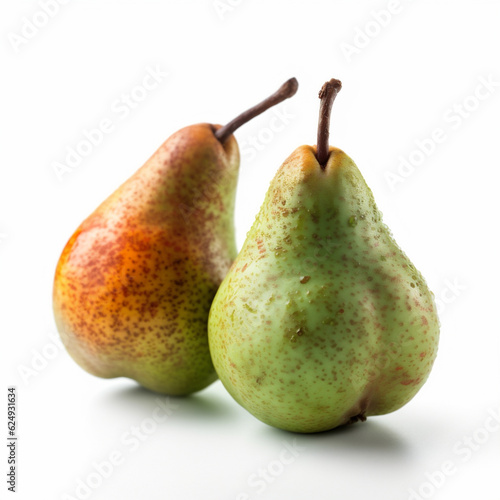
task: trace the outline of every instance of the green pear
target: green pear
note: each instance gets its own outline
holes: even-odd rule
[[[202,389],[217,379],[209,352],[207,332],[208,314],[214,295],[236,255],[233,218],[234,201],[239,167],[239,150],[232,132],[246,121],[295,93],[298,83],[292,78],[269,98],[240,115],[223,127],[207,124],[191,125],[173,134],[140,169],[93,212],[79,227],[65,246],[56,269],[53,293],[54,315],[63,343],[76,362],[91,374],[106,378],[125,376],[134,379],[147,388],[162,393],[185,395]]]
[[[339,149],[328,146],[329,108],[341,86],[337,80],[332,80],[321,90],[322,103],[317,147],[303,146],[296,149],[283,164],[272,181],[261,208],[241,250],[218,291],[211,308],[209,320],[209,344],[215,368],[223,384],[236,401],[263,422],[282,429],[304,433],[324,431],[371,416],[390,413],[400,408],[412,399],[427,379],[437,353],[439,325],[433,297],[422,276],[395,242],[376,205],[372,193],[352,159]]]

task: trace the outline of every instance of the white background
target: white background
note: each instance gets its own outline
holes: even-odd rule
[[[500,411],[498,216],[500,101],[500,1],[400,1],[398,11],[388,21],[372,13],[388,9],[395,2],[222,0],[219,12],[212,1],[83,0],[65,5],[43,26],[28,31],[31,38],[20,41],[27,18],[43,22],[37,1],[2,2],[0,17],[0,201],[1,364],[3,392],[9,383],[18,386],[19,466],[17,498],[175,499],[440,499],[499,498],[500,422],[492,420]],[[427,384],[413,401],[400,411],[355,426],[318,435],[293,435],[263,425],[235,403],[218,382],[191,398],[170,400],[171,414],[159,424],[151,419],[166,414],[157,408],[156,395],[140,389],[132,380],[99,380],[80,369],[50,336],[56,332],[51,309],[52,275],[64,244],[81,221],[144,162],[169,135],[181,127],[198,122],[223,123],[268,95],[292,75],[300,81],[299,93],[279,109],[288,117],[281,130],[269,133],[271,111],[236,132],[243,153],[235,219],[240,247],[278,166],[299,144],[315,144],[319,89],[325,80],[337,76],[344,84],[333,109],[331,142],[351,155],[363,173],[394,236],[426,278],[439,303],[442,328],[439,355]],[[106,117],[114,123],[113,131],[78,165],[58,179],[52,167]],[[141,83],[149,67],[168,73],[154,90],[150,90],[129,114],[115,103]],[[415,141],[427,141],[438,127],[446,137],[421,162]],[[397,173],[402,157],[420,162],[391,188],[387,172]],[[94,466],[120,453],[121,461],[105,479],[97,475]],[[479,87],[481,79],[497,82],[488,92]],[[143,441],[130,441],[135,428],[141,428]],[[6,471],[7,449],[2,445],[1,470]],[[286,444],[297,447],[296,455],[283,454]],[[6,433],[5,394],[0,419]],[[91,482],[91,490],[77,489],[79,481]],[[346,43],[355,46],[356,53],[345,55]],[[258,137],[258,150],[248,145],[251,137]]]

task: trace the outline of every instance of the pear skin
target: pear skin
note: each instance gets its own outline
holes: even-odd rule
[[[232,135],[223,144],[213,135],[217,127],[207,124],[198,124],[184,128],[173,134],[139,170],[93,212],[78,228],[66,245],[58,263],[54,279],[53,300],[56,323],[65,347],[78,364],[93,375],[106,378],[128,376],[150,390],[173,395],[182,395],[201,390],[217,379],[208,348],[207,329],[208,312],[215,293],[236,255],[233,219],[234,203],[239,164],[239,149]]]
[[[355,164],[343,151],[330,147],[327,164],[323,169],[316,159],[316,147],[302,146],[295,150],[280,168],[271,184],[259,213],[238,256],[218,291],[210,312],[209,341],[213,362],[221,381],[236,401],[264,423],[286,430],[305,433],[324,431],[371,416],[393,412],[410,401],[426,381],[437,353],[439,326],[433,296],[421,275],[396,243],[378,211],[372,193]]]

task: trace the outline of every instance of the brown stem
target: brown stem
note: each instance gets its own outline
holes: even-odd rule
[[[271,107],[293,96],[296,92],[298,88],[298,81],[294,78],[292,78],[287,81],[273,94],[260,103],[247,110],[216,131],[215,135],[220,142],[224,143],[232,133],[242,125],[259,115]]]
[[[316,157],[322,169],[325,169],[329,156],[329,135],[331,111],[333,103],[338,93],[341,89],[342,85],[340,81],[336,79],[332,79],[324,84],[319,93],[319,97],[321,101],[318,125],[317,142],[317,150]]]

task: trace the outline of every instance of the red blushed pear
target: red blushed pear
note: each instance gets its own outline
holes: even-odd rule
[[[307,433],[323,431],[397,410],[411,400],[426,381],[437,353],[439,326],[433,296],[423,278],[393,239],[376,206],[372,193],[352,159],[339,149],[329,146],[329,125],[332,103],[341,87],[339,80],[331,80],[322,88],[317,147],[301,145],[285,161],[272,181],[261,209],[241,251],[219,289],[212,305],[209,321],[209,341],[214,365],[223,384],[237,402],[262,421],[285,430]]]
[[[55,320],[65,347],[76,362],[91,374],[105,378],[128,376],[150,390],[173,395],[184,395],[203,389],[217,379],[209,351],[207,333],[208,314],[214,295],[236,255],[233,215],[239,164],[239,151],[233,132],[250,119],[294,94],[299,84],[292,78],[269,98],[243,113],[223,127],[205,123],[186,127],[173,134],[138,171],[97,208],[79,227],[65,246],[56,269],[53,294]]]

